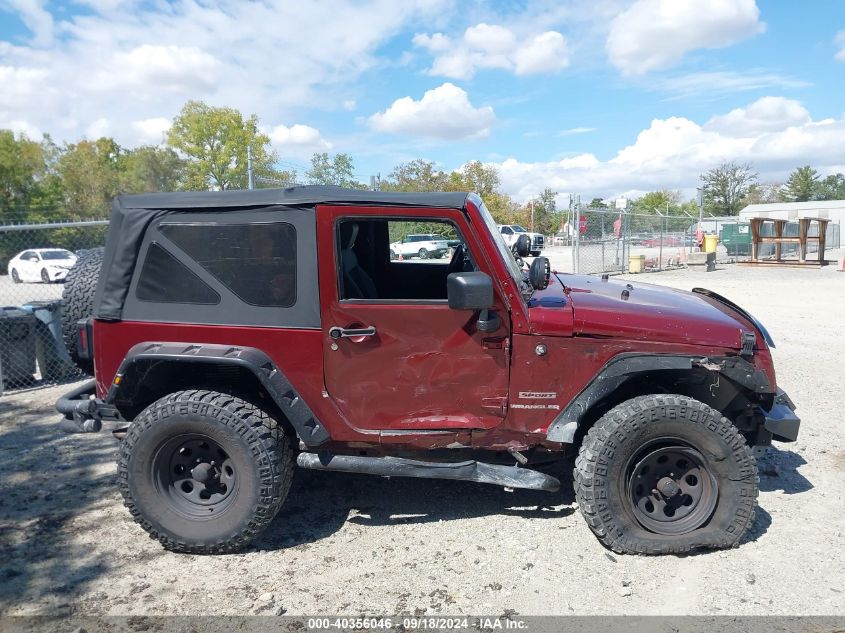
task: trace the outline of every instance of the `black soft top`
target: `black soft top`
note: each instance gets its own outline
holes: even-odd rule
[[[156,193],[117,196],[113,202],[110,226],[104,254],[103,268],[99,279],[95,307],[95,318],[119,321],[137,260],[137,256],[147,228],[152,221],[166,215],[196,212],[236,212],[240,210],[273,209],[284,207],[315,211],[317,205],[323,204],[450,208],[459,209],[464,207],[468,194],[464,192],[382,192],[349,189],[333,186],[298,186],[281,189],[236,190],[213,192],[190,192]]]
[[[384,192],[350,189],[334,186],[313,185],[274,189],[158,193],[117,196],[113,209],[133,213],[139,210],[172,210],[176,211],[197,209],[226,211],[239,208],[279,206],[313,207],[319,204],[343,204],[449,208],[463,209],[468,193],[464,192]]]

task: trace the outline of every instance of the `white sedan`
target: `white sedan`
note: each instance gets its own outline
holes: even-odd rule
[[[8,264],[8,273],[14,283],[29,282],[39,282],[50,283],[64,280],[70,270],[76,262],[77,256],[70,251],[64,249],[50,248],[25,250],[11,259]]]
[[[399,241],[390,244],[390,258],[394,260],[400,257],[404,258],[417,257],[421,259],[426,259],[431,258],[440,259],[448,252],[449,246],[447,240],[443,237],[439,235],[427,234],[414,234],[406,236]]]

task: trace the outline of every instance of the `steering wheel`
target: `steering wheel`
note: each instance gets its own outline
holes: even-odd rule
[[[464,267],[465,251],[464,245],[462,244],[456,246],[451,260],[447,269],[447,275],[454,273],[463,272]]]

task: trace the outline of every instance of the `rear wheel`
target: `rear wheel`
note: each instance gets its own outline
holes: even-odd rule
[[[391,248],[390,253],[390,260],[393,261],[397,260],[399,258],[398,257],[397,253],[393,250]]]
[[[677,395],[655,395],[635,398],[619,405],[607,413],[590,429],[582,444],[574,471],[575,491],[582,512],[590,527],[603,543],[617,552],[646,554],[683,553],[702,548],[724,548],[737,546],[753,521],[758,493],[757,467],[752,453],[735,426],[718,412],[697,400]]]
[[[12,276],[13,283],[17,284],[21,283],[21,279],[17,270],[18,269],[12,269],[11,274],[11,278]]]
[[[418,253],[419,258],[422,259],[428,259],[428,253],[427,249],[423,248],[421,248]]]
[[[239,398],[218,392],[191,390],[171,394],[155,402],[139,415],[130,427],[121,445],[118,461],[119,486],[126,505],[136,521],[168,550],[200,554],[225,553],[241,549],[268,526],[277,513],[288,493],[294,468],[292,443],[279,424],[263,410]]]

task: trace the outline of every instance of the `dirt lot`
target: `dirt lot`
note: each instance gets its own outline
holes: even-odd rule
[[[514,492],[469,483],[386,479],[301,471],[283,511],[250,551],[239,555],[203,557],[166,553],[129,519],[115,488],[114,460],[117,442],[108,435],[66,436],[57,432],[52,403],[64,388],[3,396],[0,406],[0,614],[339,614],[343,615],[501,613],[512,610],[520,614],[845,614],[845,423],[841,403],[845,390],[845,275],[831,267],[822,270],[758,269],[730,266],[713,273],[682,271],[632,277],[642,281],[686,288],[703,285],[732,298],[761,318],[775,338],[779,381],[797,404],[804,423],[798,443],[780,446],[762,461],[760,506],[752,532],[739,549],[684,557],[645,558],[610,554],[591,535],[574,504],[567,463],[555,471],[565,480],[560,493]]]

